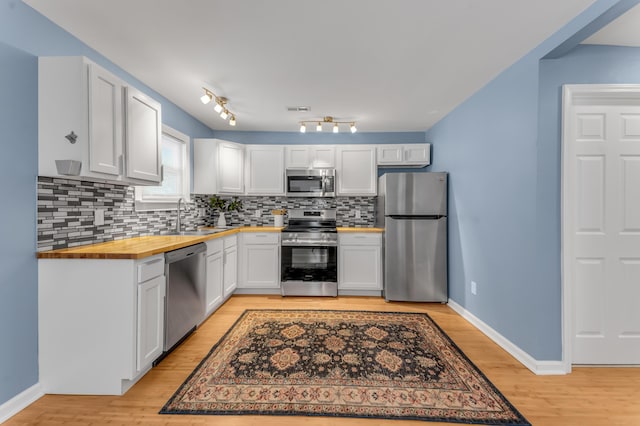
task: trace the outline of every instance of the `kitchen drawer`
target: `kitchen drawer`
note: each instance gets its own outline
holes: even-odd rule
[[[246,244],[278,244],[279,240],[279,234],[272,232],[258,232],[256,233],[249,233],[243,234],[243,242]]]
[[[339,234],[339,244],[344,245],[381,245],[381,234],[377,233],[349,233],[347,234]]]
[[[153,278],[164,275],[164,255],[158,255],[160,256],[155,256],[142,262],[137,265],[137,279],[138,283],[142,283],[147,281]]]
[[[210,240],[206,241],[207,249],[207,255],[215,254],[217,252],[223,251],[224,245],[222,237]]]

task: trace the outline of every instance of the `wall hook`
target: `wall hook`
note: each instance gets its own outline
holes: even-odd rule
[[[67,135],[65,137],[71,144],[75,144],[77,140],[78,136],[72,131]]]

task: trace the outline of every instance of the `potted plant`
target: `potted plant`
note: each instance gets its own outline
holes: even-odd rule
[[[239,211],[242,207],[242,201],[235,197],[232,201],[225,200],[218,195],[214,195],[214,196],[210,198],[210,206],[215,210],[219,210],[220,214],[218,218],[217,225],[219,227],[226,227],[226,219],[224,213],[227,211]]]

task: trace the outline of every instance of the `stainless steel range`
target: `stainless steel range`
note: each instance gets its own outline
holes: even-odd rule
[[[282,232],[281,271],[281,291],[283,296],[337,296],[337,246],[336,209],[316,210],[291,209],[289,213],[289,224]]]

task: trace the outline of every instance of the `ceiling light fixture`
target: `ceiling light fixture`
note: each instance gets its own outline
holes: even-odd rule
[[[317,133],[323,131],[323,124],[328,123],[332,124],[333,133],[339,133],[339,125],[344,124],[348,125],[351,133],[357,132],[356,123],[352,121],[337,121],[331,116],[325,116],[321,121],[313,120],[307,120],[299,122],[300,126],[300,132],[305,134],[307,122],[312,124],[317,123],[316,128]]]
[[[221,118],[225,120],[229,117],[229,125],[234,126],[237,124],[235,114],[231,113],[226,107],[228,100],[227,98],[218,96],[210,90],[203,87],[205,93],[200,99],[203,104],[208,104],[214,101],[214,111],[219,114]]]

